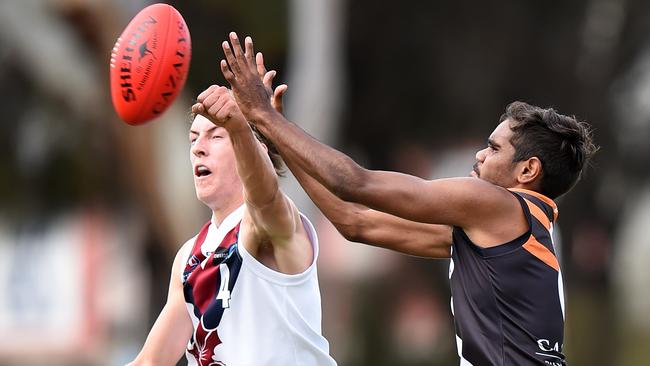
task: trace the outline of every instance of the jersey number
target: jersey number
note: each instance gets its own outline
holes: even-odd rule
[[[220,274],[221,280],[220,287],[216,299],[218,300],[222,300],[222,308],[229,308],[229,301],[231,297],[229,287],[228,289],[229,284],[229,280],[230,274],[229,269],[225,262],[219,265],[220,270]]]

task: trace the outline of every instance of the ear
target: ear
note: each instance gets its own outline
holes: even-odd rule
[[[517,179],[518,183],[525,185],[535,185],[538,180],[542,177],[542,164],[538,157],[532,157],[524,161],[519,162]]]
[[[258,139],[257,138],[257,143],[262,147],[264,151],[268,154],[268,147],[263,142]]]

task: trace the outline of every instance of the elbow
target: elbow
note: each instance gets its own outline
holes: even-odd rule
[[[361,232],[362,232],[359,228],[350,225],[334,224],[337,230],[346,240],[354,242],[360,242],[360,241],[362,237]]]
[[[343,236],[347,241],[351,241],[357,243],[363,243],[363,230],[355,226],[347,225],[334,224],[334,226],[341,236]]]
[[[366,230],[361,216],[357,211],[348,215],[342,220],[332,221],[333,224],[339,233],[347,240],[353,242],[365,242],[365,234]]]

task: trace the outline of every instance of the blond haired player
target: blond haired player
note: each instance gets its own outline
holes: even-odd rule
[[[185,351],[189,365],[259,366],[264,365],[337,365],[329,354],[329,345],[321,333],[321,302],[317,275],[318,239],[311,223],[279,189],[276,169],[280,163],[271,145],[261,142],[243,116],[228,90],[224,87],[212,86],[200,94],[192,109],[196,114],[189,131],[190,155],[197,198],[211,209],[212,217],[195,237],[187,241],[178,252],[173,264],[167,302],[149,334],[140,354],[130,365],[174,365]]]

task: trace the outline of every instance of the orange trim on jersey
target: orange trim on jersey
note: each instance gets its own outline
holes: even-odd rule
[[[537,241],[535,237],[531,235],[529,239],[523,246],[524,249],[528,251],[534,256],[557,271],[559,272],[559,263],[555,255],[547,248],[543,245]]]
[[[554,201],[551,199],[542,194],[535,191],[523,189],[514,188],[510,188],[508,189],[512,191],[519,192],[529,194],[541,200],[549,205],[553,209],[554,221],[558,220],[557,219],[558,213],[558,209]]]
[[[547,215],[536,205],[528,200],[524,198],[524,199],[528,206],[531,214],[548,230],[550,230],[551,224],[549,219]]]

